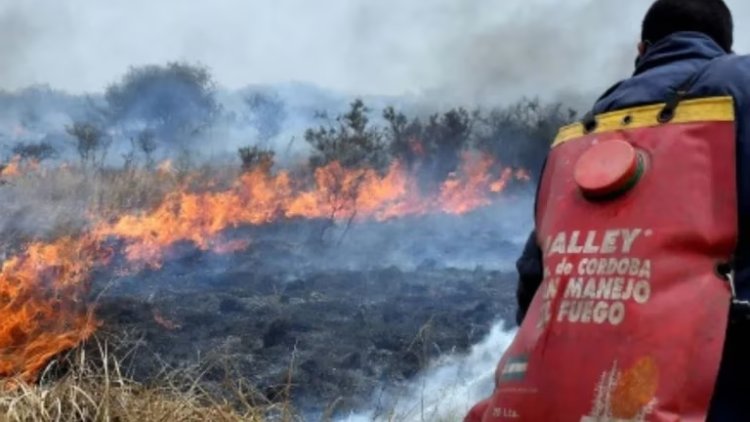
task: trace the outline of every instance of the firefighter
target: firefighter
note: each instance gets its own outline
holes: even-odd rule
[[[674,115],[674,108],[667,110],[670,103],[677,104],[688,99],[732,97],[735,118],[732,135],[736,150],[724,160],[719,159],[707,168],[736,167],[735,179],[725,185],[734,190],[736,208],[736,242],[732,247],[732,259],[720,267],[733,296],[726,307],[727,316],[715,318],[716,332],[727,335],[717,349],[718,373],[711,382],[707,411],[696,410],[691,415],[705,415],[709,421],[750,421],[750,405],[744,393],[750,374],[750,313],[743,302],[750,300],[750,151],[750,57],[734,55],[733,50],[733,20],[730,10],[722,0],[657,0],[644,17],[634,74],[605,92],[596,102],[593,109],[581,123],[584,133],[605,129],[595,127],[597,116],[651,104],[665,104],[667,121]],[[539,222],[552,217],[543,213],[562,212],[547,201],[541,206],[538,192],[536,211],[536,226],[516,264],[519,276],[517,321],[521,328],[520,333],[543,333],[539,339],[529,334],[525,350],[535,350],[535,345],[558,334],[562,337],[575,331],[559,331],[552,334],[539,327],[545,323],[559,326],[566,321],[559,302],[552,300],[551,305],[557,313],[549,321],[535,315],[534,327],[528,327],[529,310],[534,301],[543,302],[548,296],[563,295],[554,283],[542,288],[550,270],[546,266],[550,246],[540,234]],[[531,420],[523,414],[523,401],[494,398],[497,404],[506,400],[510,405],[492,404],[492,398],[473,407],[465,421]],[[524,372],[533,368],[535,360],[506,362],[518,356],[506,356],[504,365],[498,367],[498,380],[504,375],[524,376]],[[641,410],[648,420],[677,420],[681,416],[660,408],[657,398]],[[563,166],[576,165],[577,155],[561,164],[559,159],[550,170],[550,153],[542,178],[553,178],[554,174],[566,174]],[[518,395],[524,392],[532,402],[539,385],[511,384],[511,390]],[[569,231],[568,238],[561,240],[563,252],[579,251],[581,242],[572,240]],[[597,420],[595,415],[569,415],[561,408],[558,420]],[[646,377],[659,372],[646,362],[633,373]],[[617,227],[624,213],[610,213],[610,226]],[[684,305],[702,313],[704,303],[695,300]],[[687,174],[671,174],[675,181],[696,176]],[[654,169],[645,169],[658,174],[660,158],[656,155]],[[557,351],[550,345],[544,356],[553,356]],[[660,386],[670,381],[654,374]],[[649,392],[648,381],[641,380],[639,386]],[[538,371],[556,372],[561,368],[546,367]],[[627,125],[632,114],[624,114],[622,125]],[[655,323],[638,329],[651,330],[659,326]],[[601,345],[606,355],[614,345]],[[625,372],[617,372],[621,384]],[[581,341],[581,351],[590,346]],[[690,374],[694,369],[687,366],[684,371]],[[684,203],[681,207],[694,207],[692,203]],[[602,236],[593,231],[592,239]],[[573,345],[566,353],[575,353]],[[540,406],[545,398],[536,398]],[[661,196],[672,195],[667,189]],[[585,231],[574,236],[586,237]],[[627,350],[620,344],[617,351]],[[588,142],[585,137],[575,142]],[[548,181],[547,185],[554,186],[555,181]],[[694,350],[698,355],[705,350]],[[634,190],[633,198],[640,194]]]

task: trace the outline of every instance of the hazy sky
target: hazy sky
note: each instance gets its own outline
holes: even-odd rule
[[[596,90],[631,72],[640,20],[651,0],[200,0],[0,0],[0,88],[11,89],[41,83],[74,92],[99,91],[121,76],[128,66],[179,60],[202,63],[210,67],[217,82],[231,89],[253,83],[303,81],[354,94],[442,93],[449,96],[471,99],[498,95],[542,94],[553,92]],[[729,0],[739,26],[750,16],[749,1]],[[738,27],[738,51],[750,51],[750,31]]]

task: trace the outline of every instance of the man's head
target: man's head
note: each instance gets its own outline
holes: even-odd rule
[[[723,0],[658,0],[651,6],[644,19],[642,29],[642,40],[639,48],[641,55],[651,45],[676,32],[687,31],[699,32],[709,36],[721,46],[725,51],[731,52],[733,43],[733,19],[729,9]]]

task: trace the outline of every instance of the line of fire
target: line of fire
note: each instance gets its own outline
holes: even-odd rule
[[[532,224],[528,212],[547,148],[558,127],[576,116],[562,104],[523,100],[507,105],[470,110],[460,107],[428,110],[412,105],[390,106],[387,98],[364,101],[342,97],[334,101],[304,92],[291,94],[267,87],[230,91],[217,88],[207,67],[182,63],[132,68],[102,94],[78,96],[42,87],[0,93],[3,150],[0,168],[0,376],[11,391],[26,385],[45,385],[75,374],[71,356],[98,356],[109,347],[125,377],[145,386],[157,384],[169,373],[198,374],[198,383],[235,406],[250,401],[278,416],[278,403],[288,403],[309,418],[327,411],[340,415],[370,406],[372,396],[383,393],[396,400],[397,392],[443,356],[465,352],[489,335],[498,317],[513,318],[512,262]],[[252,386],[240,400],[226,378]]]

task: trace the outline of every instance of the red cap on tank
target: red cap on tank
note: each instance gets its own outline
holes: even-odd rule
[[[640,173],[639,159],[635,148],[628,142],[621,140],[612,140],[598,143],[589,148],[577,161],[574,171],[574,177],[577,184],[586,197],[601,198],[622,192],[633,186]]]

